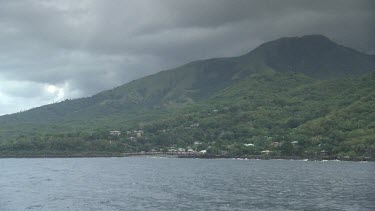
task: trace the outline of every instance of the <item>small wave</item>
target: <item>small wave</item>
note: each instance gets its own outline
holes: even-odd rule
[[[42,205],[34,205],[24,208],[27,210],[38,209],[38,210],[44,206]]]
[[[336,160],[321,160],[321,162],[329,162],[327,161],[334,162],[338,162],[342,160],[334,159]]]
[[[309,161],[309,159],[301,159],[299,160],[295,160],[298,161]]]

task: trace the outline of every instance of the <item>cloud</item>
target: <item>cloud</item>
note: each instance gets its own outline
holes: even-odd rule
[[[343,1],[339,0],[319,1],[287,0],[283,1],[269,0],[192,0],[186,1],[164,0],[114,0],[50,1],[44,0],[0,1],[0,114],[10,113],[68,98],[74,98],[91,95],[103,90],[115,87],[134,79],[195,60],[215,57],[234,56],[244,54],[264,42],[284,36],[296,36],[308,34],[323,34],[344,45],[366,52],[375,52],[375,25],[375,2],[368,0],[357,0]],[[59,91],[46,93],[46,87],[55,86]]]
[[[0,107],[2,107],[4,113],[16,111],[20,111],[25,109],[25,104],[27,104],[27,108],[30,108],[38,106],[41,104],[51,103],[51,101],[59,101],[63,99],[64,92],[64,88],[55,86],[55,89],[52,93],[48,86],[34,82],[19,81],[5,80],[0,78],[1,87],[0,88]]]

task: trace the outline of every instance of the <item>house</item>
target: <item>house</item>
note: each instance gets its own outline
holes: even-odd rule
[[[199,123],[195,123],[195,124],[190,125],[190,127],[199,127]]]
[[[262,154],[268,154],[272,152],[268,150],[267,150],[261,151]]]
[[[206,154],[206,150],[203,150],[199,151],[199,153],[204,154]]]
[[[121,135],[121,131],[110,131],[110,135],[117,135],[117,136]]]
[[[201,145],[202,143],[203,142],[196,141],[195,140],[194,145]]]
[[[250,143],[246,144],[243,145],[248,147],[251,146],[252,146],[253,148],[254,144]]]
[[[298,141],[293,141],[290,143],[294,144],[298,144]]]

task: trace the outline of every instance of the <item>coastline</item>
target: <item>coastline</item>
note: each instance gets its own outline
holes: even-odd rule
[[[0,159],[11,158],[86,158],[125,157],[155,157],[178,158],[205,159],[232,159],[255,160],[295,160],[318,161],[351,161],[355,162],[368,161],[374,162],[375,158],[369,157],[351,157],[323,156],[287,156],[265,155],[255,155],[233,156],[225,155],[203,154],[191,154],[159,153],[128,153],[94,152],[89,152],[85,153],[40,153],[36,154],[24,153],[0,153]]]
[[[13,153],[9,153],[7,154],[0,154],[0,159],[11,158],[82,158],[109,157],[126,157],[122,154],[124,153],[75,153],[69,154],[55,153],[35,154],[31,154]]]
[[[207,155],[195,156],[187,155],[177,156],[180,158],[190,158],[211,159],[220,159],[224,158],[231,159],[238,159],[259,160],[296,160],[317,161],[350,161],[357,162],[366,161],[370,161],[374,162],[375,158],[367,157],[359,157],[347,158],[332,156],[314,156],[316,157],[308,156],[286,156],[264,155],[255,155],[237,156],[215,155]]]

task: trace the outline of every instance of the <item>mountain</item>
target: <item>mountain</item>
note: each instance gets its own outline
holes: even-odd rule
[[[211,59],[192,62],[185,65],[136,80],[111,90],[105,91],[91,97],[74,100],[69,100],[59,103],[44,106],[24,112],[11,115],[7,115],[0,118],[0,123],[8,122],[20,123],[40,121],[72,120],[85,118],[100,117],[136,110],[140,108],[154,108],[178,106],[201,101],[211,96],[215,93],[237,82],[248,75],[258,72],[299,72],[316,79],[333,79],[345,76],[354,76],[369,73],[375,69],[375,61],[374,56],[367,55],[339,45],[321,35],[310,35],[301,37],[283,38],[263,44],[247,54],[238,57]]]
[[[142,78],[90,97],[56,103],[14,114],[0,117],[0,142],[5,143],[4,148],[19,146],[24,150],[32,148],[40,151],[56,145],[57,141],[64,150],[75,149],[74,146],[85,146],[95,151],[102,147],[108,150],[105,140],[114,139],[107,136],[110,129],[133,130],[142,128],[146,135],[136,143],[128,142],[128,136],[120,137],[117,147],[110,150],[130,151],[147,150],[151,147],[190,146],[197,139],[213,152],[234,150],[225,148],[230,145],[251,141],[260,146],[257,150],[268,149],[271,141],[288,143],[292,140],[304,143],[307,151],[315,151],[312,139],[325,140],[326,150],[336,154],[342,151],[349,152],[352,143],[365,145],[366,153],[372,153],[371,148],[375,132],[370,118],[374,115],[373,100],[375,61],[374,57],[337,44],[322,35],[308,35],[310,36],[283,38],[265,43],[245,55],[237,57],[211,59],[192,62],[179,67]],[[321,127],[326,127],[328,121],[333,125],[321,132]],[[331,146],[344,146],[339,143],[346,143],[347,148],[336,148]],[[99,139],[105,142],[86,142]],[[359,138],[355,141],[344,136]],[[343,115],[353,111],[353,115]],[[88,143],[101,145],[94,147]],[[360,153],[360,148],[355,153]]]

